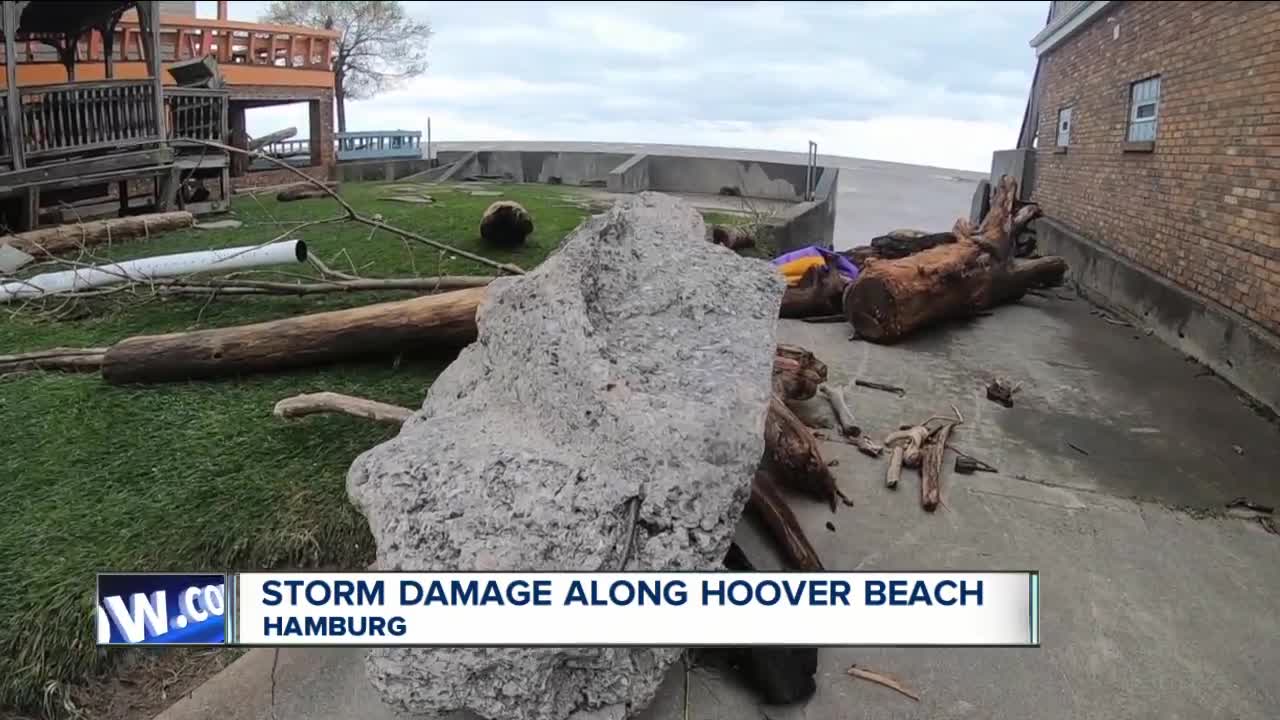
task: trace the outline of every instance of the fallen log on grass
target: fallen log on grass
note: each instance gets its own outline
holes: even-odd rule
[[[33,352],[9,355],[0,355],[0,376],[8,374],[33,370],[71,372],[95,372],[100,371],[103,355],[108,348],[77,348],[59,347]]]
[[[307,199],[332,197],[331,192],[315,185],[304,184],[287,187],[276,194],[276,200],[280,202],[287,202]],[[329,182],[323,184],[330,190],[337,190],[338,186],[337,183]]]
[[[292,296],[373,291],[425,291],[429,292],[446,291],[487,286],[495,278],[487,276],[438,276],[415,278],[357,278],[349,280],[329,280],[307,283],[294,283],[274,281],[260,281],[239,279],[194,281],[177,279],[152,282],[147,285],[163,295],[233,296],[248,295],[279,295]]]
[[[109,242],[113,243],[147,237],[151,235],[192,226],[195,222],[192,213],[184,211],[174,211],[53,226],[0,237],[0,245],[8,245],[35,257],[58,255]]]
[[[410,409],[362,398],[331,392],[321,392],[293,396],[277,402],[273,409],[273,415],[283,419],[294,419],[314,414],[339,413],[399,426],[403,424],[412,413]]]
[[[476,288],[336,311],[301,316],[243,326],[129,338],[108,348],[102,363],[103,378],[110,384],[148,383],[189,380],[275,370],[319,364],[370,355],[403,353],[417,350],[460,349],[474,340],[477,332],[475,314],[488,289]]]
[[[947,319],[969,316],[985,309],[1021,297],[1030,287],[1059,283],[1067,267],[1063,258],[1051,257],[1014,262],[1012,241],[1020,222],[1029,222],[1034,212],[1012,212],[1017,182],[1005,175],[997,189],[992,206],[981,226],[975,229],[966,219],[956,222],[956,242],[945,244],[896,260],[868,260],[857,280],[846,289],[843,300],[844,312],[860,338],[890,344],[923,327]]]

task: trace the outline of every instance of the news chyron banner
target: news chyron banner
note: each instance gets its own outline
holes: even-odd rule
[[[827,646],[1038,646],[1038,576],[1035,572],[791,573],[659,573],[405,573],[247,573],[236,576],[236,641],[246,645],[477,646],[735,646],[758,645]]]
[[[231,606],[233,595],[227,575],[221,574],[132,573],[101,573],[97,580],[97,645],[197,645],[226,644],[230,642],[233,613]]]
[[[451,573],[367,572],[363,573],[247,573],[235,575],[100,575],[98,590],[98,640],[100,644],[189,644],[222,643],[252,646],[677,646],[1039,646],[1039,584],[1036,572],[667,573],[655,572],[607,573]]]

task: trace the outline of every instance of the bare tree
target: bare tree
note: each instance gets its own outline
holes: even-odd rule
[[[362,99],[371,97],[425,71],[427,67],[426,54],[431,31],[430,24],[409,17],[402,3],[391,0],[310,0],[296,1],[274,0],[262,18],[262,22],[335,29],[341,33],[334,65],[339,133],[346,131],[345,102],[347,98]]]

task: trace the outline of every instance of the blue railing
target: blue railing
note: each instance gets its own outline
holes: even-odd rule
[[[338,133],[336,137],[336,157],[337,161],[369,159],[402,158],[422,158],[422,133],[418,131],[394,130],[396,131],[373,131]]]

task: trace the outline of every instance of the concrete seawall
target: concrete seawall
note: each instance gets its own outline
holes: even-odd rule
[[[1041,218],[1035,225],[1038,240],[1045,253],[1063,256],[1070,265],[1070,277],[1090,300],[1119,310],[1175,348],[1205,364],[1220,376],[1273,411],[1280,412],[1280,341],[1263,328],[1232,311],[1197,297],[1050,218]]]
[[[810,168],[805,165],[737,158],[640,153],[588,152],[523,149],[508,146],[497,150],[443,150],[436,154],[441,163],[456,163],[443,179],[456,180],[469,176],[497,176],[512,182],[553,182],[568,185],[605,187],[613,193],[632,193],[647,190],[674,193],[717,195],[729,190],[746,197],[785,201],[797,203],[773,219],[775,240],[781,250],[786,251],[809,245],[834,246],[838,168],[817,166],[812,169],[815,191],[813,200],[806,200],[806,184],[810,179]]]

